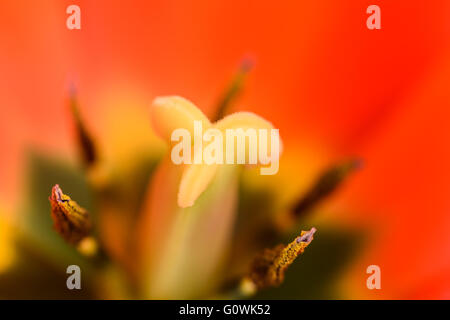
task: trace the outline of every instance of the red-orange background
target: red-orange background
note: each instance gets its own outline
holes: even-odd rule
[[[306,142],[325,152],[330,162],[348,155],[360,155],[365,161],[365,167],[333,199],[330,209],[340,214],[332,218],[358,225],[367,224],[382,227],[370,249],[353,267],[348,281],[351,298],[450,298],[450,199],[450,89],[450,3],[444,0],[426,1],[349,0],[285,1],[192,1],[8,0],[0,3],[0,171],[0,202],[13,209],[19,201],[23,149],[28,145],[36,145],[69,157],[74,153],[70,123],[65,106],[69,86],[72,81],[78,88],[83,114],[94,131],[102,131],[102,116],[110,100],[122,100],[145,109],[156,95],[177,94],[189,98],[208,114],[243,57],[249,56],[256,61],[238,108],[254,111],[270,120],[278,127],[288,150]],[[380,264],[383,274],[382,291],[370,293],[365,287],[365,267],[370,264]],[[71,4],[80,5],[82,15],[82,30],[66,29],[66,7]],[[381,7],[382,30],[368,30],[366,26],[366,9],[372,3]]]

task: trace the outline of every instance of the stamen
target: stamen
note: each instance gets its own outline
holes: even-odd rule
[[[84,123],[79,111],[78,102],[76,96],[76,90],[72,86],[70,94],[70,108],[74,119],[77,136],[78,147],[81,155],[83,159],[85,166],[89,166],[93,164],[97,159],[97,151],[93,140],[91,136]]]
[[[54,228],[65,240],[71,244],[76,245],[82,240],[90,234],[92,224],[90,216],[86,210],[80,206],[68,196],[63,193],[59,185],[55,185],[52,189],[52,193],[49,198],[51,205],[51,216],[54,222]]]
[[[362,167],[362,160],[358,159],[352,159],[338,164],[330,168],[323,173],[309,191],[298,202],[293,209],[293,216],[298,218],[308,212],[321,201],[328,196],[342,184],[348,176],[351,173]]]
[[[313,236],[317,228],[313,228],[309,231],[302,231],[300,236],[286,246],[280,244],[276,247],[271,249],[265,249],[263,253],[257,256],[252,263],[251,270],[248,276],[244,278],[241,284],[241,289],[250,294],[249,288],[253,288],[255,293],[258,290],[268,287],[280,285],[283,281],[285,272],[298,256],[302,254],[307,246],[312,242]],[[252,286],[248,284],[254,284]]]
[[[218,105],[216,113],[211,122],[217,121],[222,118],[227,114],[227,109],[236,98],[242,90],[246,77],[249,72],[253,66],[253,61],[247,57],[242,62],[238,71],[232,80],[229,86],[226,90]]]
[[[313,227],[312,229],[304,234],[298,238],[297,237],[298,242],[304,242],[309,243],[313,240],[313,236],[317,229]]]

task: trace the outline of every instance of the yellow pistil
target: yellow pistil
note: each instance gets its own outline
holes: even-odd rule
[[[185,129],[190,133],[191,137],[195,136],[194,121],[200,121],[203,129],[207,129],[211,128],[216,129],[223,133],[228,129],[235,129],[239,128],[245,130],[250,129],[255,129],[258,134],[258,142],[259,140],[259,129],[264,129],[269,130],[274,129],[273,125],[268,121],[250,112],[238,112],[225,117],[215,123],[211,123],[207,117],[191,102],[181,97],[175,96],[159,97],[154,100],[151,109],[152,120],[154,129],[159,136],[170,143],[172,133],[177,129]],[[204,192],[215,176],[220,165],[203,163],[203,164],[187,164],[182,175],[178,193],[178,205],[182,208],[193,206],[197,198]],[[249,147],[247,144],[245,152],[249,153]]]

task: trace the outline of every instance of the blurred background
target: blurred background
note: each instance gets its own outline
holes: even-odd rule
[[[107,162],[126,167],[129,163],[128,152],[155,143],[148,114],[150,103],[156,96],[176,94],[190,99],[207,115],[212,117],[218,102],[244,59],[251,60],[253,65],[239,96],[229,111],[252,111],[271,121],[280,132],[285,147],[278,175],[265,182],[280,202],[285,203],[306,192],[327,168],[342,160],[355,157],[363,161],[362,167],[350,175],[335,192],[316,208],[306,225],[326,225],[344,233],[318,233],[305,254],[292,268],[294,272],[304,261],[304,285],[287,274],[286,285],[270,293],[271,298],[450,299],[450,89],[450,2],[445,0],[425,1],[350,0],[286,1],[235,1],[43,0],[0,1],[0,210],[4,226],[0,227],[0,287],[7,288],[12,278],[17,286],[0,291],[0,297],[47,297],[44,288],[30,292],[24,283],[32,283],[39,275],[18,270],[15,248],[7,245],[8,238],[22,219],[31,196],[29,190],[37,178],[30,179],[30,159],[41,178],[49,177],[41,167],[53,173],[53,166],[41,159],[49,156],[76,167],[77,151],[76,133],[68,104],[71,86],[76,87],[80,113]],[[71,3],[81,7],[81,30],[68,30],[66,9]],[[375,3],[381,8],[381,30],[368,30],[366,8]],[[368,290],[366,268],[373,264],[381,267],[381,290]],[[37,183],[36,190],[47,206],[50,188],[43,189]],[[308,296],[305,292],[319,286],[319,277],[326,293]],[[89,195],[75,197],[72,191],[73,198],[89,208]],[[69,181],[67,189],[76,189]]]

